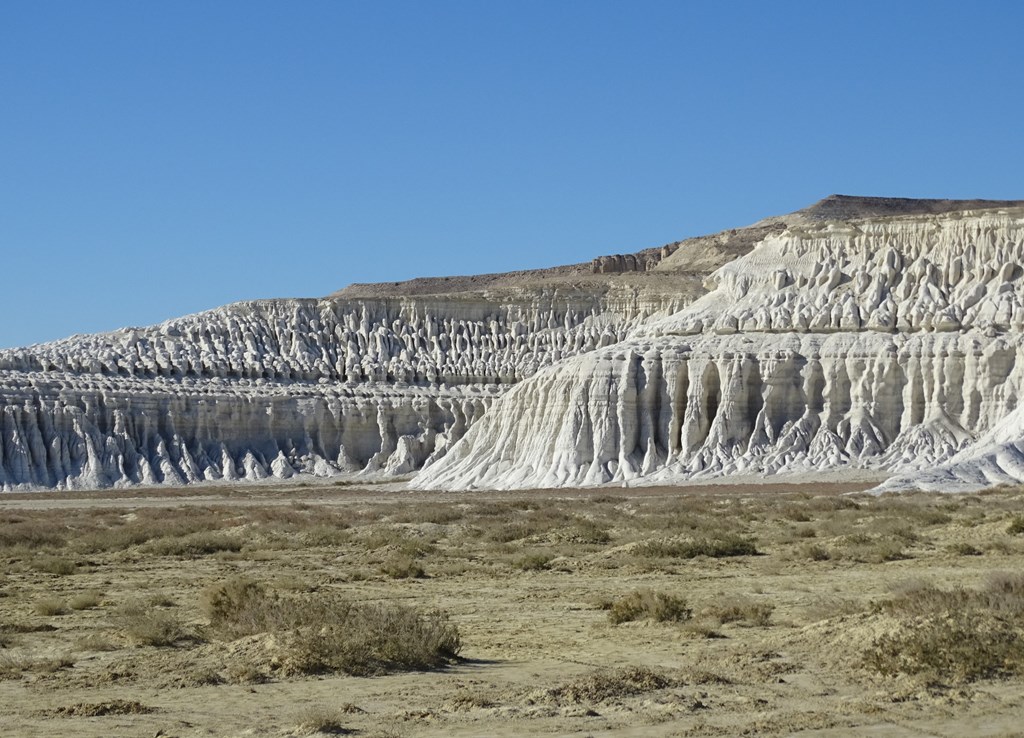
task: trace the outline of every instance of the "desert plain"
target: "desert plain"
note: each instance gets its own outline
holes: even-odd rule
[[[1012,736],[1024,734],[1024,490],[1010,486],[973,494],[868,495],[862,482],[453,493],[406,492],[393,485],[271,484],[170,489],[4,495],[0,500],[0,734],[22,736],[495,736]]]

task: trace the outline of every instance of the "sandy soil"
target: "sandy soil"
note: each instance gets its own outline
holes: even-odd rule
[[[918,494],[895,498],[851,494],[857,485],[660,488],[442,495],[345,488],[223,488],[171,493],[0,497],[0,734],[7,736],[292,736],[350,732],[362,736],[604,735],[611,736],[1024,736],[1024,684],[1015,652],[982,676],[908,669],[887,675],[870,666],[870,654],[933,622],[930,613],[887,605],[912,590],[983,590],[996,574],[1021,572],[1024,561],[1024,496],[1019,489],[958,497]],[[332,592],[359,603],[402,603],[426,611],[444,610],[461,633],[461,657],[442,669],[364,677],[341,673],[293,674],[278,667],[284,634],[264,633],[231,640],[212,632],[202,592],[240,574],[296,597]],[[640,590],[684,601],[691,616],[663,622],[643,617],[614,624],[615,603]],[[165,645],[149,645],[133,631],[125,613],[132,602],[181,626],[181,635]],[[693,557],[674,543],[742,540],[756,546],[756,555],[723,550]]]

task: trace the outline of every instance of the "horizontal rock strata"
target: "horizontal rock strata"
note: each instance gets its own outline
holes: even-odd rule
[[[1024,355],[1024,204],[832,197],[804,210],[738,229],[554,269],[352,286],[327,298],[243,302],[163,323],[0,352],[0,489],[59,489],[356,475],[391,478],[411,475],[414,487],[454,489],[664,483],[734,474],[764,475],[860,469],[890,477],[884,488],[965,489],[1024,479]]]
[[[752,252],[720,268],[709,278],[714,290],[677,314],[648,322],[631,339],[543,371],[500,399],[443,461],[422,473],[413,483],[421,488],[544,487],[638,481],[662,482],[739,473],[775,474],[851,467],[899,472],[904,486],[913,485],[914,473],[953,459],[965,459],[970,447],[1013,414],[1021,393],[1024,208],[806,225],[767,237]],[[950,472],[946,480],[1006,481],[1024,467],[1009,462],[988,473]],[[1024,425],[1012,419],[1000,439],[1024,439]]]
[[[651,297],[632,290],[602,295],[560,294],[553,290],[520,293],[513,299],[411,297],[361,300],[272,300],[237,304],[145,328],[87,336],[0,353],[0,485],[6,490],[42,487],[64,489],[242,479],[287,478],[297,474],[332,476],[348,474],[404,475],[437,461],[508,386],[570,356],[616,343],[649,315],[678,308],[679,296]]]

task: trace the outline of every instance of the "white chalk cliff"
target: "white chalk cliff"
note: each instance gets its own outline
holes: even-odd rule
[[[673,482],[735,474],[771,475],[860,469],[888,477],[885,487],[962,489],[1024,479],[1024,355],[1024,202],[896,200],[832,196],[806,210],[724,233],[552,270],[350,287],[328,298],[241,303],[161,324],[0,352],[0,484],[4,489],[79,488],[317,475],[413,475],[411,485],[426,489],[512,488]]]
[[[567,360],[528,379],[497,401],[447,457],[414,480],[420,488],[542,487],[635,481],[666,482],[742,473],[774,474],[854,468],[892,472],[889,487],[913,487],[918,481],[940,487],[979,486],[1024,478],[1024,418],[1014,411],[1020,400],[1024,372],[1018,368],[1024,334],[1024,209],[1018,205],[983,209],[796,223],[763,239],[749,252],[712,273],[708,293],[673,315],[649,321],[624,342]]]

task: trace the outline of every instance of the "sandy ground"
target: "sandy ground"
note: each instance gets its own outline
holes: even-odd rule
[[[349,733],[362,736],[606,735],[611,736],[1024,736],[1024,679],[1011,661],[992,674],[963,678],[931,673],[882,674],[864,664],[886,633],[911,633],[922,617],[902,622],[883,605],[913,586],[981,588],[996,574],[1022,572],[1024,537],[1013,527],[1024,507],[1019,489],[958,497],[920,494],[896,498],[848,494],[868,484],[805,484],[436,495],[350,488],[216,488],[194,492],[3,496],[0,500],[0,734],[7,736],[288,736]],[[333,592],[359,603],[399,603],[448,614],[463,640],[459,659],[440,669],[365,677],[342,673],[296,674],[277,670],[274,657],[282,635],[265,634],[230,640],[213,634],[201,605],[203,590],[240,574],[294,594]],[[693,616],[668,623],[645,618],[613,624],[608,606],[638,590],[684,599]],[[134,641],[122,614],[130,601],[175,619],[188,635],[160,647]],[[645,544],[732,536],[756,542],[757,555],[652,554]],[[209,551],[176,549],[173,542],[217,535]],[[416,562],[424,576],[387,573],[395,560]],[[111,542],[106,533],[142,529],[157,531]]]

